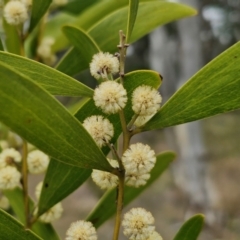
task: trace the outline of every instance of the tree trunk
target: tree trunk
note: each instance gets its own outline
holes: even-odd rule
[[[216,220],[213,208],[218,205],[219,197],[213,184],[207,173],[207,164],[206,160],[207,152],[203,140],[201,122],[193,122],[166,129],[167,138],[172,146],[178,152],[178,158],[173,167],[173,172],[176,184],[189,196],[189,208],[186,213],[186,218],[196,212],[202,212],[206,214],[206,220],[211,224],[215,224]],[[150,35],[150,64],[151,68],[161,73],[164,79],[161,91],[164,99],[167,99],[194,74],[202,67],[202,50],[200,36],[200,16],[177,21],[177,37],[170,39],[165,28],[158,29]],[[181,0],[182,3],[192,6],[199,10],[198,0]]]

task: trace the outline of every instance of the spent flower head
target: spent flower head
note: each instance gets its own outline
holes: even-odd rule
[[[97,236],[96,231],[94,227],[91,222],[83,221],[84,220],[80,220],[72,223],[67,231],[65,240],[97,240]]]
[[[13,189],[19,185],[21,176],[20,171],[19,173],[15,167],[8,166],[4,168],[1,168],[0,171],[0,189],[3,190]]]
[[[27,158],[28,168],[29,172],[33,174],[37,174],[45,172],[48,166],[49,162],[49,158],[46,154],[39,150],[34,150],[29,153]]]
[[[100,115],[95,115],[90,117],[89,117],[84,120],[83,125],[95,141],[98,146],[101,147],[105,145],[110,141],[114,134],[114,130],[113,126],[108,119],[107,119]]]
[[[115,175],[111,173],[103,171],[97,170],[93,170],[91,176],[93,180],[96,184],[97,185],[102,189],[109,189],[117,186],[118,182],[118,177]],[[119,167],[119,165],[117,161],[112,159],[108,159],[109,162],[111,166],[115,168]]]
[[[125,106],[127,102],[127,93],[122,84],[120,84],[114,81],[107,81],[102,83],[95,89],[93,98],[96,106],[102,109],[103,112],[107,114],[113,114],[118,112],[125,107]]]
[[[20,153],[16,150],[13,148],[7,148],[3,150],[0,154],[0,169],[3,168],[7,166],[14,166],[16,162],[17,163],[21,162],[22,157]]]
[[[26,6],[23,2],[17,1],[9,1],[4,7],[3,13],[6,20],[8,24],[13,25],[18,25],[24,23],[28,18],[28,11]]]
[[[130,171],[133,173],[138,173],[140,170],[143,174],[148,172],[154,167],[156,160],[155,152],[147,145],[145,145],[141,143],[131,144],[130,146],[124,153],[122,157],[122,161],[125,167],[126,171]]]
[[[104,79],[108,79],[108,74],[114,74],[118,72],[119,70],[119,60],[113,55],[107,52],[106,53],[100,52],[96,54],[95,54],[90,64],[90,72],[93,77],[97,79],[104,78]]]
[[[123,230],[124,235],[128,237],[129,239],[130,240],[145,240],[149,238],[153,233],[155,229],[154,223],[154,219],[151,213],[142,208],[134,208],[125,214],[122,222]]]
[[[135,113],[141,115],[152,115],[156,113],[160,108],[160,103],[162,102],[162,98],[158,91],[155,89],[151,87],[146,85],[142,85],[142,86],[137,87],[134,91],[132,95],[132,108]]]

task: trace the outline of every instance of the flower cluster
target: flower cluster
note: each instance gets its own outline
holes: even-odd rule
[[[145,145],[141,143],[135,143],[137,144],[132,144],[124,153],[122,157],[122,161],[124,165],[126,172],[126,184],[129,186],[138,187],[146,184],[147,180],[151,177],[149,173],[152,169],[154,166],[156,161],[155,152],[147,145]]]
[[[94,56],[90,66],[90,71],[93,77],[104,80],[94,91],[93,99],[96,107],[100,108],[103,113],[108,114],[114,114],[122,111],[128,102],[127,93],[122,84],[112,80],[112,74],[116,73],[119,69],[119,63],[117,58],[108,53],[99,53]],[[121,163],[125,170],[125,184],[136,188],[145,185],[150,176],[150,172],[153,168],[156,162],[155,152],[147,145],[141,143],[137,143],[129,146],[127,150],[123,153],[122,157],[117,156],[118,161],[110,159],[107,159],[113,168],[118,169]],[[141,85],[134,90],[132,94],[132,109],[135,114],[128,126],[128,131],[132,131],[132,126],[141,126],[156,114],[160,107],[162,99],[158,91],[151,86]],[[135,208],[125,214],[122,224],[124,229],[124,234],[131,240],[162,240],[161,236],[155,231],[154,219],[151,213],[142,208]],[[113,135],[113,125],[101,115],[88,117],[83,123],[83,125],[95,141],[99,147],[109,144]],[[97,170],[93,170],[92,175],[93,180],[101,189],[109,189],[117,186],[119,178],[111,173]],[[75,238],[66,238],[67,240],[80,239],[85,239],[85,235],[83,235],[81,229],[81,234],[75,236]],[[114,155],[118,155],[111,145],[110,147],[113,151]]]
[[[11,25],[19,25],[25,22],[28,18],[28,2],[31,2],[29,1],[20,1],[10,0],[4,7],[3,12],[6,22]]]
[[[152,240],[150,239],[158,240],[162,240],[161,236],[156,232],[155,231],[154,221],[155,221],[151,213],[142,208],[134,208],[125,214],[122,223],[123,228],[124,228],[123,232],[125,236],[127,236],[129,240]]]
[[[5,148],[0,154],[0,189],[4,190],[8,189],[12,189],[18,186],[20,182],[21,174],[17,169],[18,165],[21,161],[22,157],[20,153],[19,152],[12,148]]]

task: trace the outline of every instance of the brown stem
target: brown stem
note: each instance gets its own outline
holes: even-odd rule
[[[29,205],[28,188],[28,174],[27,159],[28,151],[27,147],[27,143],[24,139],[23,142],[23,150],[22,167],[22,180],[23,194],[24,200],[25,218],[25,227],[28,228],[30,227],[29,214]]]
[[[119,171],[119,177],[118,175],[119,181],[117,199],[117,208],[115,222],[114,232],[113,236],[113,240],[118,240],[119,233],[120,229],[121,221],[121,215],[123,206],[124,192],[124,186],[125,174],[125,170],[121,170],[123,171]]]

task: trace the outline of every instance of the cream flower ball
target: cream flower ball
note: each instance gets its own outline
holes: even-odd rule
[[[96,231],[94,227],[91,222],[80,220],[81,221],[73,222],[70,226],[70,227],[67,231],[65,240],[97,240],[97,236]]]
[[[96,106],[102,109],[103,112],[107,114],[113,114],[118,112],[125,107],[125,106],[127,102],[127,93],[122,84],[120,84],[114,81],[107,81],[102,83],[95,89],[93,98]]]
[[[125,184],[128,186],[132,187],[137,188],[146,184],[150,177],[150,174],[142,171],[137,172],[133,169],[128,169],[130,170],[126,170],[125,177]]]
[[[19,173],[15,167],[7,166],[7,167],[0,169],[0,189],[3,190],[13,189],[18,186],[20,182],[21,176],[20,171]]]
[[[93,170],[91,176],[93,180],[96,184],[97,185],[102,189],[109,189],[117,186],[118,182],[118,177],[115,175],[108,172],[97,170]],[[117,161],[112,159],[108,159],[109,162],[111,166],[115,168],[119,167],[119,165]]]
[[[155,153],[150,147],[149,145],[145,145],[141,143],[131,144],[130,146],[124,153],[122,157],[122,161],[127,172],[128,171],[138,173],[140,170],[142,173],[146,173],[150,171],[154,166],[156,162],[156,158]]]
[[[108,119],[107,119],[100,115],[94,115],[90,117],[89,117],[84,120],[83,125],[85,128],[95,141],[96,143],[100,148],[105,145],[110,141],[114,134],[114,130],[113,126]]]
[[[163,239],[155,230],[153,233],[147,240],[163,240]]]
[[[54,221],[59,219],[62,216],[63,210],[62,204],[60,202],[58,203],[51,208],[46,212],[39,217],[39,220],[45,223],[50,223]]]
[[[93,56],[93,58],[90,64],[90,72],[93,77],[97,79],[100,79],[101,77],[106,79],[108,74],[114,74],[118,72],[119,70],[119,60],[113,55],[107,52],[106,53],[100,52]]]
[[[153,233],[155,229],[154,223],[154,219],[151,213],[142,208],[134,208],[125,214],[122,222],[123,230],[124,235],[128,237],[129,240],[145,240],[149,238]]]
[[[39,150],[32,150],[28,155],[27,159],[28,169],[30,173],[35,174],[39,174],[45,172],[48,166],[49,162],[49,158],[46,154]]]
[[[17,163],[21,162],[22,157],[20,153],[16,150],[13,148],[7,148],[3,150],[0,154],[0,169],[5,167],[8,166],[14,166],[15,163]]]
[[[13,25],[18,25],[24,22],[28,19],[28,11],[26,6],[23,2],[17,1],[10,1],[4,6],[3,13],[3,14],[8,24]]]
[[[151,87],[146,85],[142,85],[142,86],[137,87],[134,91],[132,95],[132,108],[135,113],[135,114],[142,115],[152,115],[156,113],[160,108],[160,103],[162,102],[162,98],[158,91],[155,89]]]

